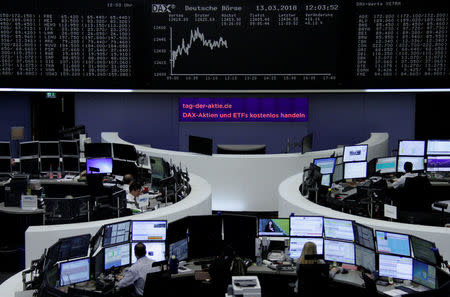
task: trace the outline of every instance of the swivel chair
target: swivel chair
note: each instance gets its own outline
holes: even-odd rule
[[[159,271],[157,272],[152,272],[147,274],[144,288],[143,297],[160,297],[171,296],[170,291],[170,282],[171,276],[169,271]]]
[[[329,287],[330,283],[329,272],[329,264],[299,264],[297,271],[298,283],[298,287],[297,296],[307,297],[314,296],[328,296],[330,288]]]

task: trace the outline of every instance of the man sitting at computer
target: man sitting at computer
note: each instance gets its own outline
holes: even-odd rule
[[[134,264],[125,271],[123,277],[120,276],[116,279],[120,281],[116,285],[119,289],[123,289],[134,285],[134,292],[132,292],[131,296],[143,296],[144,288],[147,274],[152,272],[156,272],[160,271],[160,267],[151,267],[154,261],[146,257],[146,246],[140,242],[134,246],[134,252],[137,260]]]
[[[405,162],[404,165],[405,174],[403,175],[396,181],[392,184],[393,188],[398,189],[396,188],[401,188],[404,186],[406,178],[410,178],[417,177],[418,175],[417,173],[413,173],[413,164],[410,162]]]
[[[141,195],[141,191],[142,187],[140,183],[134,182],[132,182],[129,186],[129,193],[127,193],[127,208],[131,209],[134,212],[140,212],[139,197]]]

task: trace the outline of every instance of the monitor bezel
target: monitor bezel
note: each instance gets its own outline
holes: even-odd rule
[[[104,252],[103,259],[104,260],[103,265],[103,270],[105,271],[116,268],[121,267],[123,267],[131,265],[132,254],[130,253],[134,252],[132,250],[131,244],[128,240],[128,242],[125,242],[117,244],[111,245],[104,247],[103,248]],[[128,245],[129,253],[129,260],[128,264],[126,264],[119,266],[113,266],[109,268],[106,268],[106,257],[107,253],[106,249],[112,248],[120,246],[126,246],[124,245]]]
[[[65,156],[61,157],[61,165],[62,171],[64,174],[69,173],[79,173],[81,170],[80,160],[78,156]],[[64,164],[64,159],[77,159],[78,161],[78,171],[76,171],[66,170]]]
[[[8,160],[9,162],[9,170],[10,171],[6,172],[0,170],[0,174],[11,174],[12,172],[12,166],[11,162],[12,158],[10,157],[5,156],[1,156],[0,159],[1,160]]]
[[[60,143],[59,141],[39,141],[39,156],[42,157],[59,157],[61,156],[61,152]],[[43,144],[56,144],[58,147],[58,155],[42,155],[42,151],[41,146]]]
[[[130,241],[133,242],[149,242],[166,241],[167,239],[167,232],[168,224],[167,220],[131,220],[130,235]],[[165,239],[151,240],[134,240],[133,237],[133,226],[135,222],[165,222]]]
[[[289,254],[289,258],[294,259],[300,259],[298,258],[292,258],[290,255],[291,240],[294,239],[309,239],[318,240],[322,240],[322,254],[318,253],[316,254],[320,255],[324,255],[324,237],[313,237],[307,236],[309,237],[301,236],[298,236],[294,237],[289,237],[289,250],[288,248]]]
[[[354,225],[355,221],[353,220],[342,219],[329,217],[324,217],[323,224],[323,238],[326,239],[331,239],[341,241],[350,242],[355,243]],[[347,239],[337,238],[331,237],[327,237],[325,233],[325,219],[328,219],[340,221],[347,221],[351,223],[353,235],[353,239],[352,241]]]
[[[413,157],[425,157],[426,155],[427,149],[426,144],[427,146],[427,141],[425,140],[406,139],[401,139],[399,140],[398,141],[397,152],[397,156],[400,157],[400,156]],[[409,141],[410,142],[416,141],[414,142],[424,142],[424,151],[423,155],[410,155],[408,154],[404,155],[400,155],[400,143],[404,141],[407,142]]]
[[[103,174],[106,175],[112,174],[113,168],[113,158],[105,157],[101,158],[86,158],[86,174],[90,174],[99,175]],[[88,165],[87,167],[88,160],[111,160],[111,172],[100,172],[98,173],[94,172],[93,174],[92,170],[90,173],[88,170]]]
[[[378,257],[377,258],[379,276],[385,277],[389,277],[391,276],[383,275],[381,274],[380,267],[380,258],[383,254],[383,256],[388,256],[400,258],[406,258],[411,259],[412,264],[411,267],[413,264],[413,258],[411,257],[392,254],[383,253],[379,253],[377,252]],[[411,279],[397,278],[396,279],[408,280],[412,281],[413,275],[413,268],[412,266],[411,275]]]
[[[277,218],[271,217],[258,217],[257,226],[257,236],[260,237],[290,237],[290,217],[286,218],[281,218],[275,217]],[[288,220],[289,228],[289,234],[287,235],[261,235],[260,232],[260,220],[264,220],[262,219],[272,219],[270,220],[277,219],[286,219]]]
[[[190,259],[189,254],[189,239],[187,236],[184,238],[171,243],[168,243],[166,240],[166,245],[167,249],[166,253],[167,255],[165,256],[171,258],[170,251],[170,247],[171,245],[181,241],[187,241],[187,250],[188,248],[187,257],[184,259],[177,259],[180,261],[186,261]]]
[[[367,174],[368,168],[367,163],[368,165],[367,161],[358,161],[354,162],[345,162],[343,168],[343,180],[354,179],[360,179],[367,178]],[[346,177],[346,168],[347,164],[351,164],[353,163],[365,163],[366,165],[365,175],[364,176],[356,177],[352,177],[350,178]]]
[[[0,141],[0,145],[7,144],[8,144],[9,148],[9,155],[0,155],[0,158],[12,158],[11,142],[7,141]]]
[[[434,172],[446,172],[450,173],[450,170],[444,171],[446,170],[435,170],[429,171],[428,160],[429,160],[431,156],[431,158],[442,157],[446,157],[444,158],[450,159],[450,155],[427,155],[426,162],[424,162],[424,170],[427,172],[433,173]],[[448,168],[450,168],[449,166]]]
[[[22,161],[25,160],[37,160],[37,171],[33,173],[34,172],[27,172],[24,174],[39,175],[40,171],[40,158],[37,156],[32,156],[30,157],[21,157],[20,160],[20,172],[23,173],[24,173],[22,167]]]
[[[126,242],[130,242],[131,238],[131,225],[132,220],[123,220],[125,221],[115,222],[117,223],[106,224],[102,226],[103,231],[102,232],[102,247],[107,247],[115,245],[119,245],[124,243]],[[128,240],[118,243],[111,244],[105,245],[105,230],[107,226],[111,226],[112,225],[126,223],[126,222],[130,222],[129,232],[128,236]]]
[[[395,161],[395,171],[391,172],[387,172],[383,173],[380,171],[380,174],[384,175],[385,174],[394,174],[398,172],[397,169],[398,171],[398,165],[397,167],[398,161],[398,156],[389,156],[391,157],[386,157],[376,158],[377,162],[376,160],[375,168],[375,172],[379,172],[378,171],[376,168],[377,163],[378,165],[378,160],[383,159],[394,159]]]
[[[392,255],[397,256],[408,257],[412,257],[411,252],[411,243],[410,236],[412,235],[401,233],[393,232],[381,230],[374,230],[374,234],[376,245],[375,243],[376,248],[376,252],[380,254]],[[388,252],[383,251],[379,251],[378,246],[378,241],[377,232],[382,232],[400,235],[403,235],[408,236],[409,251],[409,255],[405,255]]]
[[[84,282],[92,280],[91,279],[91,258],[89,257],[82,257],[84,258],[80,258],[72,259],[67,261],[59,262],[59,270],[58,268],[59,274],[59,279],[58,286],[61,287],[69,286],[75,284]],[[61,276],[62,266],[68,263],[76,262],[83,260],[88,260],[89,278],[86,280],[75,282],[71,283],[69,279],[70,284],[66,284],[62,285],[61,282],[62,281]]]
[[[377,268],[379,265],[378,261],[377,252],[374,250],[373,250],[355,242],[355,265],[359,267],[361,267],[367,271],[370,271],[372,273],[377,270]],[[375,261],[375,270],[373,271],[371,271],[365,267],[357,264],[357,258],[356,254],[357,246],[358,246],[365,249],[372,251],[374,255]]]
[[[75,157],[75,156],[79,157],[80,155],[80,150],[79,141],[77,140],[60,140],[60,156],[63,157]],[[77,148],[77,154],[73,155],[68,154],[64,154],[62,147],[62,143],[75,143]]]
[[[331,178],[331,183],[335,183],[340,182],[344,180],[345,180],[344,177],[344,163],[340,163],[340,164],[335,165],[335,170],[334,170],[336,173],[336,168],[337,166],[341,166],[342,168],[342,178],[338,180],[334,180],[334,173],[333,176]]]
[[[112,143],[109,143],[97,142],[95,143],[85,143],[84,150],[84,152],[86,159],[94,159],[109,158],[113,159],[112,152]],[[108,155],[106,156],[93,156],[95,157],[90,156],[86,156],[86,144],[87,146],[94,145],[104,145],[105,147],[109,146]]]
[[[162,243],[164,246],[164,259],[167,259],[168,249],[168,245],[166,240],[151,241],[145,240],[147,241],[131,241],[130,244],[130,264],[132,265],[136,263],[137,261],[133,262],[133,258],[134,246],[139,243],[147,244],[151,244]],[[151,260],[157,262],[162,261],[164,260],[155,261],[157,260]],[[150,259],[146,253],[145,257],[149,258]],[[145,251],[148,253],[148,250]]]
[[[40,150],[39,141],[26,141],[24,142],[20,142],[19,145],[19,158],[28,158],[39,157],[40,155]],[[22,156],[22,144],[26,145],[29,144],[33,144],[37,145],[37,153],[36,155],[32,155]]]
[[[443,153],[435,154],[429,154],[428,151],[428,145],[429,141],[436,141],[449,142],[450,144],[450,140],[446,139],[448,140],[442,139],[427,139],[426,142],[426,150],[425,155],[428,156],[428,155],[433,156],[450,156],[450,152],[449,154],[441,154]]]
[[[413,266],[412,279],[411,281],[417,284],[421,285],[430,289],[430,290],[434,290],[439,288],[438,281],[437,271],[437,267],[434,265],[428,263],[421,260],[419,260],[413,257]],[[415,262],[418,262],[434,268],[436,273],[435,274],[435,284],[434,288],[428,286],[424,284],[418,282],[414,280],[414,272]]]
[[[297,215],[294,215],[289,217],[289,219],[291,220],[292,217],[309,217],[322,218],[322,234],[319,236],[308,236],[296,235],[292,235],[292,225],[290,220],[289,222],[290,229],[289,230],[290,237],[316,237],[314,238],[322,237],[323,239],[324,229],[324,216],[311,216]]]
[[[399,159],[402,158],[422,158],[423,160],[423,169],[415,170],[411,171],[414,173],[418,173],[423,172],[426,170],[425,161],[425,157],[423,156],[397,156],[397,173],[405,173],[405,172],[402,167],[400,171],[399,168]]]
[[[370,249],[374,251],[376,251],[376,240],[374,232],[374,228],[370,227],[367,226],[359,223],[355,221],[354,220],[353,229],[354,231],[354,235],[356,235],[355,233],[355,229],[357,228],[357,225],[366,228],[371,229],[372,233],[373,243],[374,244],[373,248],[367,247],[361,244],[356,240],[356,236],[355,237],[355,243],[368,249]]]
[[[331,262],[341,263],[346,264],[355,265],[356,261],[356,250],[355,243],[353,242],[346,241],[342,240],[338,240],[326,238],[324,238],[323,254],[324,258],[325,261],[330,263]],[[354,261],[355,262],[343,262],[331,260],[327,260],[325,255],[326,245],[326,241],[339,242],[353,245]]]
[[[363,161],[367,162],[368,154],[369,149],[368,144],[357,144],[355,145],[348,145],[343,147],[342,153],[343,153],[342,157],[342,161],[343,163],[354,162],[363,162]],[[365,146],[366,148],[366,154],[364,160],[359,160],[355,161],[355,160],[350,161],[346,161],[345,158],[345,151],[347,147],[357,147],[359,146]]]
[[[412,239],[413,237],[420,240],[424,241],[428,243],[431,243],[434,249],[435,248],[436,250],[436,246],[435,242],[430,241],[419,237],[418,236],[410,235],[410,244],[413,255],[414,255],[413,258],[425,263],[433,265],[437,265],[439,261],[435,254],[435,257],[436,263],[434,263],[430,261],[424,259],[418,258],[417,259],[416,254],[414,250],[413,241]]]
[[[41,173],[58,172],[58,167],[54,169],[52,167],[52,170],[44,171],[42,167],[42,160],[49,159],[58,159],[59,167],[62,171],[62,166],[60,157],[54,156],[47,156],[43,157],[40,157],[39,164],[39,169],[40,173]]]

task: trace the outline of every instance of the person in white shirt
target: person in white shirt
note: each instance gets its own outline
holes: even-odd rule
[[[140,211],[139,202],[139,197],[141,194],[142,185],[136,182],[132,182],[129,186],[129,193],[127,193],[127,208],[134,210]]]
[[[413,173],[413,164],[410,162],[405,162],[404,165],[405,174],[403,175],[396,181],[392,184],[393,188],[397,189],[403,187],[407,178],[417,177],[418,175],[417,173]]]
[[[145,256],[147,253],[145,245],[141,242],[140,242],[134,246],[134,252],[137,260],[132,266],[127,269],[122,277],[118,277],[119,282],[115,285],[121,289],[134,285],[134,292],[133,296],[143,296],[146,279],[148,273],[160,271],[160,267],[151,267],[154,261]]]

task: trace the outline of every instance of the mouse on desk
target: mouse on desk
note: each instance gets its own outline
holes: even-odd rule
[[[342,274],[347,274],[349,271],[347,269],[343,268],[341,271]]]

